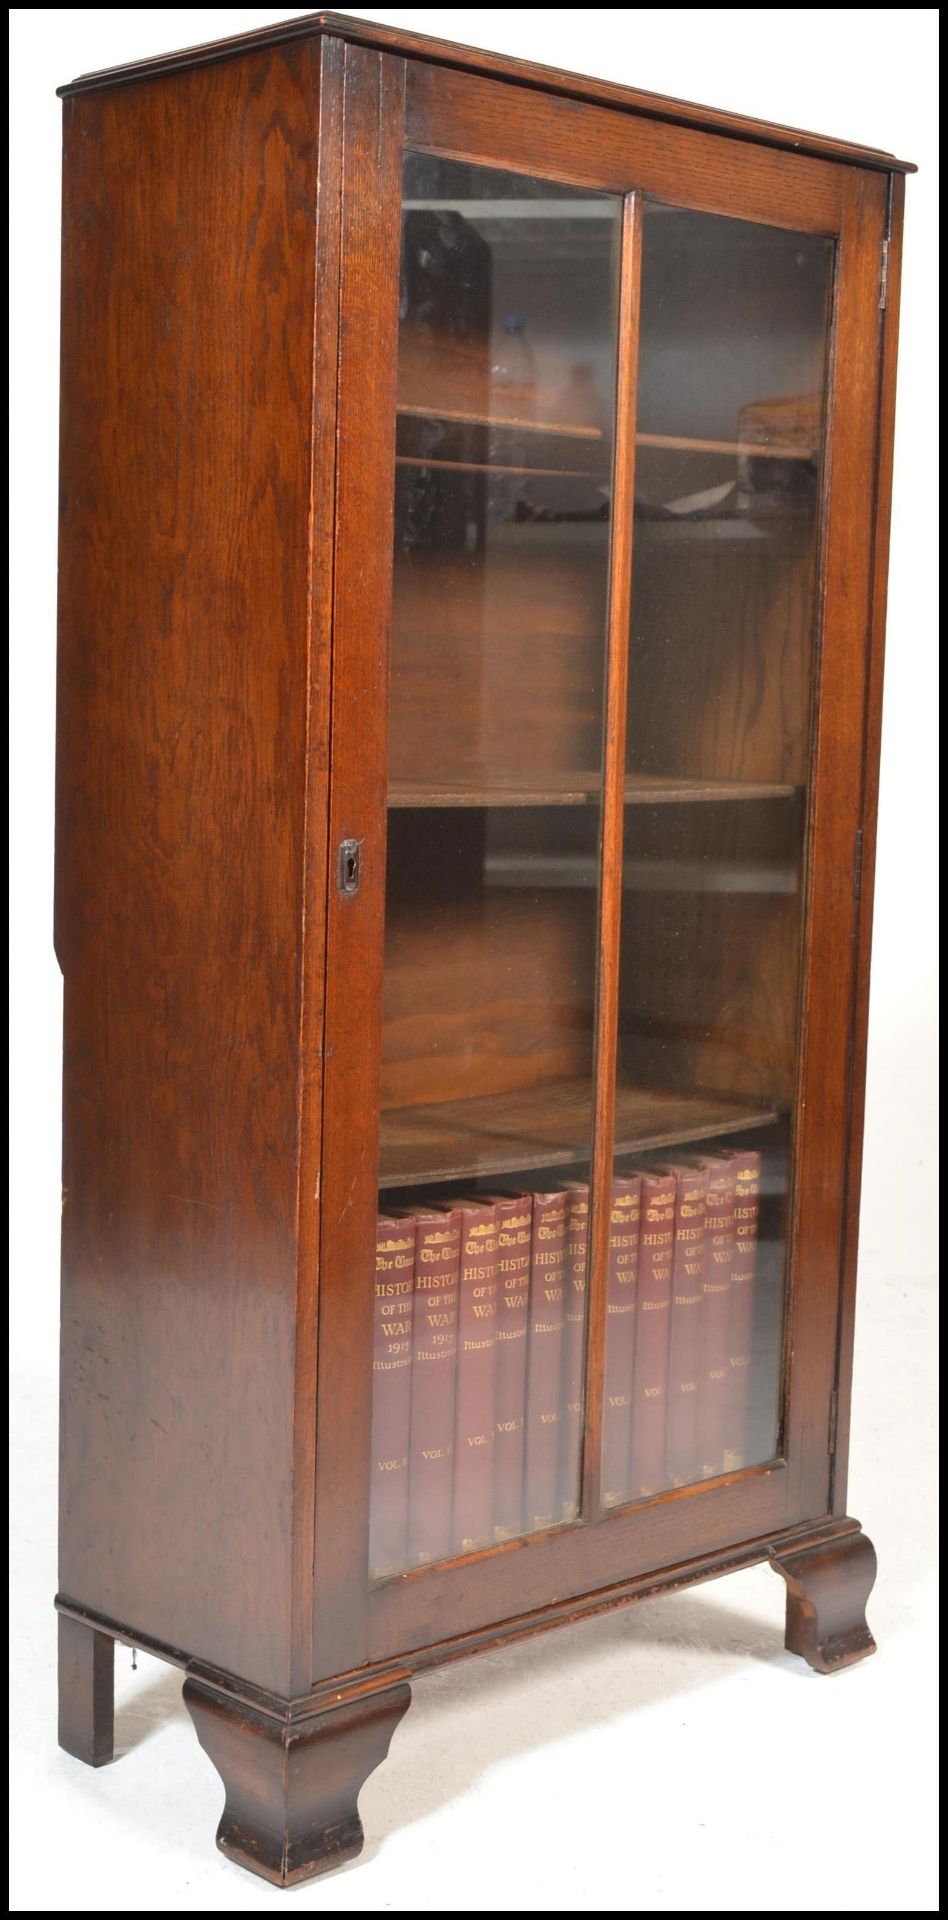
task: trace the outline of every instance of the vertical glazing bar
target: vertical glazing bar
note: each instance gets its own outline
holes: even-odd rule
[[[599,1514],[608,1243],[613,1153],[626,743],[626,722],[633,541],[636,414],[642,239],[641,195],[630,192],[623,206],[610,566],[600,886],[600,912],[596,1028],[596,1074],[589,1249],[585,1419],[582,1516],[588,1523]]]

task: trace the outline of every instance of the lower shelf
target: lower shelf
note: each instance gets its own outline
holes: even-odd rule
[[[390,1110],[382,1113],[379,1186],[386,1189],[512,1173],[532,1167],[562,1165],[588,1160],[592,1133],[592,1092],[589,1080],[548,1082],[504,1094]],[[616,1093],[615,1154],[626,1154],[749,1130],[774,1121],[780,1116],[776,1107],[716,1095],[620,1087]]]

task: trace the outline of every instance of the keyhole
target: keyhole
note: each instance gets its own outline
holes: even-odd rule
[[[340,844],[338,855],[338,886],[343,895],[353,895],[358,892],[360,876],[360,844],[357,840],[347,839]]]

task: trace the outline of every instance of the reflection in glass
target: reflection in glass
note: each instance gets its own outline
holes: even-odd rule
[[[644,228],[617,1074],[616,1196],[638,1184],[641,1214],[633,1337],[623,1319],[617,1246],[610,1250],[602,1490],[603,1505],[617,1506],[772,1458],[779,1448],[790,1121],[797,1053],[805,811],[815,633],[821,455],[833,249],[829,240],[647,203]],[[625,1149],[622,1114],[648,1088],[680,1101],[682,1126],[633,1160]]]
[[[379,1579],[578,1517],[583,1427],[587,1227],[598,924],[598,875],[620,200],[418,154],[405,159],[396,455],[387,871],[370,1568]],[[400,1241],[412,1241],[410,1312],[384,1264]]]

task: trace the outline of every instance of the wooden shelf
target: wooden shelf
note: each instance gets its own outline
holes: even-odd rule
[[[591,425],[540,420],[520,415],[502,414],[492,410],[488,412],[428,404],[399,403],[397,409],[398,417],[443,420],[458,424],[552,435],[565,438],[577,438],[600,443],[605,439],[601,429]]]
[[[491,1096],[392,1110],[382,1113],[379,1186],[386,1189],[510,1174],[532,1168],[589,1161],[592,1123],[592,1088],[587,1080],[569,1080]],[[779,1116],[777,1108],[719,1096],[619,1087],[616,1096],[615,1151],[617,1156],[740,1132],[775,1122]]]
[[[400,326],[397,407],[400,420],[436,419],[456,424],[552,435],[600,443],[604,441],[602,423],[595,412],[596,396],[592,395],[593,407],[573,406],[563,400],[563,384],[568,378],[568,366],[561,367],[562,379],[550,377],[532,381],[500,384],[490,373],[490,344],[487,335],[461,338],[420,328],[408,320]],[[560,420],[561,412],[573,412],[573,419]]]
[[[555,221],[559,224],[590,220],[615,224],[616,218],[615,201],[611,195],[591,193],[588,199],[581,197],[579,189],[573,189],[574,197],[540,199],[491,197],[479,200],[465,198],[463,205],[464,218],[469,222],[501,225],[511,219],[531,221]],[[457,197],[429,197],[402,200],[402,213],[416,210],[457,212],[459,204]],[[656,212],[666,211],[661,205],[648,208],[650,217]],[[549,246],[549,240],[544,237],[544,248]]]
[[[547,783],[526,785],[500,778],[490,787],[473,783],[442,783],[427,785],[411,782],[394,782],[390,785],[388,803],[390,808],[443,808],[575,806],[597,803],[601,795],[601,783],[595,775],[576,774],[567,777],[562,784]]]
[[[628,777],[625,789],[626,804],[666,804],[724,802],[750,802],[762,800],[792,798],[801,790],[793,783],[776,783],[689,778],[636,773]]]
[[[459,473],[481,472],[486,473],[553,476],[559,478],[590,478],[602,482],[605,470],[590,468],[573,468],[560,466],[526,465],[513,465],[494,460],[478,462],[469,460],[432,458],[424,455],[401,455],[396,455],[396,466],[433,469]]]
[[[492,786],[471,782],[441,783],[426,785],[405,780],[391,783],[388,804],[391,809],[558,806],[598,805],[602,790],[601,776],[591,772],[564,775],[560,782],[526,784],[499,778]],[[801,789],[791,784],[690,779],[637,774],[626,780],[625,803],[634,805],[747,802],[794,797]]]
[[[796,865],[724,859],[659,859],[652,857],[623,859],[622,884],[626,892],[747,895],[752,894],[793,896],[799,892],[799,877]],[[593,854],[518,852],[488,852],[484,864],[484,879],[487,887],[534,895],[559,890],[575,892],[597,890],[600,883],[599,861]]]
[[[755,442],[721,440],[687,436],[667,435],[639,432],[636,436],[636,446],[676,451],[688,451],[740,455],[769,459],[811,461],[818,456],[816,447],[776,443],[765,446]]]
[[[623,889],[633,892],[745,895],[754,894],[793,897],[799,893],[800,881],[797,867],[788,863],[739,861],[731,859],[686,859],[626,858],[623,864]]]
[[[586,425],[533,419],[528,417],[447,407],[432,402],[428,404],[398,404],[398,418],[442,420],[455,424],[531,433],[602,444],[605,437],[600,429]],[[768,445],[747,441],[714,439],[690,436],[637,433],[636,444],[641,447],[677,451],[738,455],[766,459],[811,461],[818,455],[815,447],[775,443]]]
[[[812,536],[815,522],[812,510],[803,511],[782,504],[780,510],[765,512],[756,506],[746,512],[715,516],[664,516],[635,511],[635,540],[639,550],[647,543],[650,550],[665,544],[679,551],[682,544],[704,544],[747,545],[765,549],[768,554],[799,554]]]

